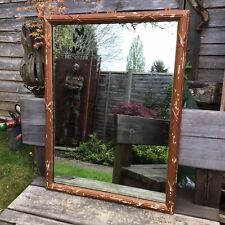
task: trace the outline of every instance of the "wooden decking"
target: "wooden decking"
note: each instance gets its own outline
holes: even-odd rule
[[[135,225],[143,224],[148,225],[183,225],[181,224],[190,225],[218,225],[218,222],[187,216],[179,214],[171,215],[161,213],[149,210],[140,209],[133,207],[87,198],[69,195],[64,193],[49,191],[44,188],[42,179],[38,178],[21,193],[8,207],[7,209],[0,214],[0,225],[7,225],[11,224],[24,225],[62,225],[73,224],[78,225],[82,224],[99,225],[111,224],[124,225],[124,224]],[[195,208],[198,217],[203,211],[206,215],[210,214],[206,211],[207,207],[202,211]],[[178,211],[181,212],[183,203],[181,201],[178,205]],[[190,204],[185,203],[184,208],[189,208]]]

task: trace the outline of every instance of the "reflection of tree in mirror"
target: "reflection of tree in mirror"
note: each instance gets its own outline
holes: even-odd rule
[[[119,36],[119,26],[113,26],[110,24],[102,25],[104,24],[89,25],[58,25],[54,27],[54,47],[53,49],[54,53],[54,57],[56,58],[61,55],[84,56],[92,55],[97,56],[101,51],[101,57],[104,58],[104,62],[110,61],[113,59],[119,59],[121,50],[118,46]]]
[[[133,39],[129,52],[128,56],[127,57],[127,71],[130,70],[131,70],[134,72],[144,72],[145,70],[145,60],[143,52],[143,44],[141,40],[139,35]]]
[[[53,49],[54,57],[56,58],[61,55],[85,56],[92,55],[97,55],[97,43],[95,35],[95,29],[93,26],[89,25],[58,25],[54,27],[53,43],[54,45]]]
[[[168,68],[166,68],[164,62],[161,60],[157,60],[155,61],[154,61],[151,67],[151,72],[159,72],[164,73],[168,72]]]
[[[98,25],[95,25],[96,31],[97,46],[100,53],[101,58],[103,63],[109,63],[113,60],[120,60],[122,56],[121,57],[121,52],[122,50],[120,44],[121,39],[120,34],[122,31],[123,26],[118,24],[102,24]]]
[[[152,90],[149,90],[146,94],[144,100],[144,106],[157,111],[162,119],[169,120],[170,118],[170,109],[172,94],[172,85],[170,84],[165,87],[165,96],[163,100],[158,99],[155,94]]]

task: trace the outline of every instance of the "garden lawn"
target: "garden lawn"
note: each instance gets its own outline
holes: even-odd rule
[[[74,166],[68,163],[56,162],[55,163],[55,169],[54,174],[57,176],[66,176],[79,177],[86,178],[94,180],[102,181],[107,182],[112,182],[112,174],[109,172],[103,172],[92,169],[82,167]]]
[[[9,149],[8,144],[8,136],[7,132],[0,132],[0,212],[8,206],[25,188],[29,185],[36,175],[36,170],[34,164],[31,147],[26,147],[22,150],[18,151],[13,151]]]

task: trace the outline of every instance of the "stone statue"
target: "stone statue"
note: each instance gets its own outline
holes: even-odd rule
[[[79,73],[79,64],[75,63],[72,66],[71,70],[66,74],[64,86],[65,90],[65,104],[64,113],[63,132],[62,137],[63,141],[62,142],[67,145],[73,145],[73,146],[78,144],[79,121],[80,113],[80,109],[81,91],[83,87],[84,79],[84,77],[80,76]]]

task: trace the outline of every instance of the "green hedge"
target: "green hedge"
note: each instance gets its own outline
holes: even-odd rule
[[[83,161],[99,164],[108,166],[112,166],[114,161],[114,149],[115,145],[111,143],[104,142],[104,141],[98,138],[96,134],[92,134],[94,135],[90,135],[90,139],[86,142],[85,143],[81,143],[79,147],[74,148],[74,149],[75,150],[66,152],[66,156],[72,158]],[[159,164],[166,163],[167,157],[167,147],[161,146],[151,146],[137,145],[133,145],[133,164]]]

